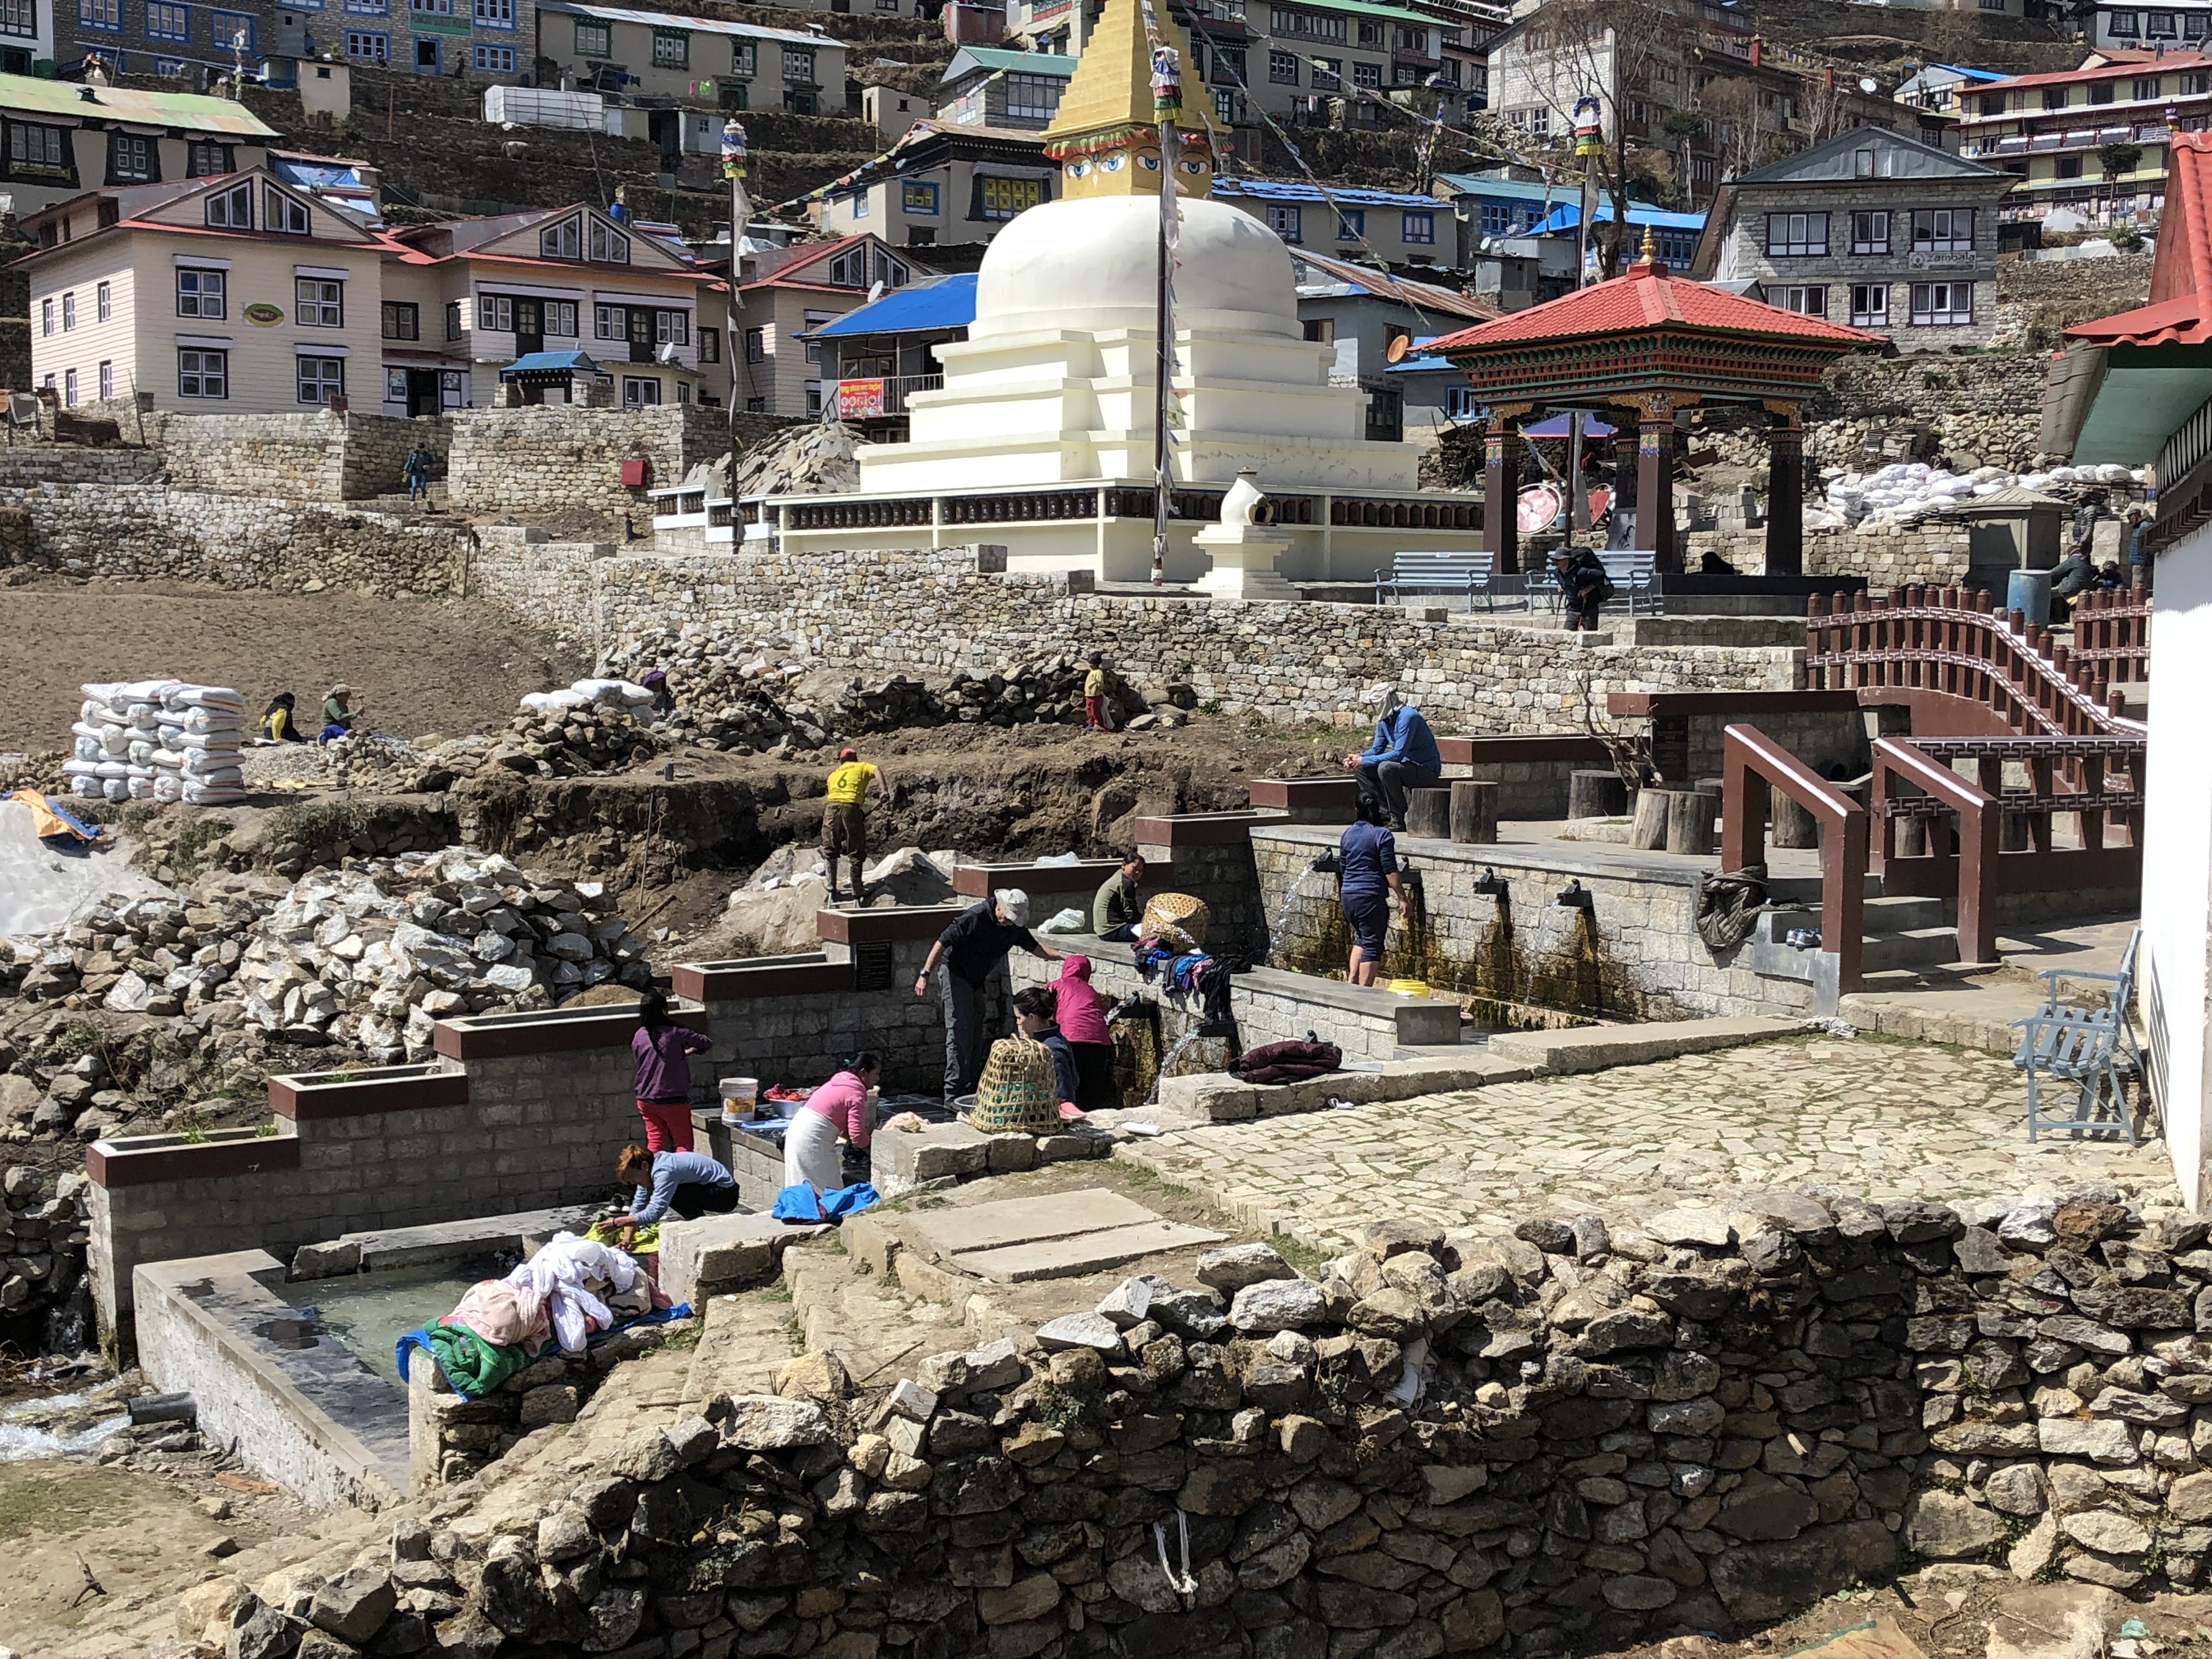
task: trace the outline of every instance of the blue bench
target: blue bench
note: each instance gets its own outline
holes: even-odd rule
[[[1379,568],[1375,574],[1376,603],[1381,605],[1386,588],[1395,596],[1403,592],[1465,592],[1470,614],[1477,594],[1483,596],[1486,608],[1492,607],[1491,591],[1495,556],[1487,550],[1443,550],[1436,551],[1401,551],[1395,554],[1388,576]]]
[[[2147,1067],[2129,1021],[2141,935],[2140,927],[2132,932],[2118,973],[2109,975],[2068,969],[2045,969],[2045,999],[2041,1011],[2013,1024],[2023,1033],[2013,1064],[2027,1077],[2027,1124],[2031,1145],[2043,1130],[2123,1130],[2131,1146],[2139,1143],[2134,1116],[2126,1099],[2126,1085],[2144,1079]],[[2111,988],[2103,1004],[2076,1007],[2060,1002],[2060,979],[2102,981]],[[2045,1116],[2039,1097],[2042,1085],[2058,1084],[2078,1092],[2072,1117]]]

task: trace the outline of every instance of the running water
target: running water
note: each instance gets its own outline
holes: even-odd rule
[[[85,1412],[95,1403],[88,1394],[66,1394],[16,1402],[0,1411],[0,1462],[86,1455],[131,1421],[128,1413],[86,1419]]]
[[[1152,1090],[1147,1099],[1146,1104],[1158,1103],[1159,1084],[1170,1076],[1174,1064],[1192,1044],[1199,1039],[1203,1023],[1194,1021],[1182,1036],[1177,1039],[1163,1059],[1157,1071]]]
[[[1533,989],[1538,966],[1548,947],[1555,919],[1564,914],[1572,915],[1577,913],[1565,912],[1560,906],[1550,905],[1540,909],[1534,933],[1526,952],[1524,979],[1521,1000],[1524,1007],[1534,1006]]]
[[[1274,966],[1279,941],[1294,905],[1302,895],[1308,878],[1317,872],[1324,859],[1316,857],[1294,880],[1286,891],[1268,930],[1265,965]]]

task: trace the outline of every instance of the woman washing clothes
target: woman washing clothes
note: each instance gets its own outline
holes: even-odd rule
[[[690,1104],[691,1083],[689,1055],[710,1052],[712,1039],[669,1020],[665,994],[653,987],[642,993],[639,1005],[641,1024],[631,1042],[635,1060],[635,1103],[645,1124],[646,1146],[652,1152],[690,1151],[695,1143]]]
[[[620,1234],[622,1248],[628,1249],[638,1228],[658,1224],[670,1215],[689,1221],[707,1214],[730,1213],[738,1206],[738,1190],[731,1173],[712,1158],[692,1151],[654,1152],[633,1142],[620,1152],[616,1171],[617,1180],[635,1188],[629,1212],[601,1224]]]
[[[839,1143],[842,1138],[860,1151],[870,1147],[872,1134],[870,1095],[880,1084],[881,1061],[878,1054],[866,1050],[852,1057],[827,1081],[815,1090],[793,1115],[785,1135],[784,1187],[805,1184],[818,1195],[845,1186]]]
[[[1385,807],[1376,797],[1363,793],[1357,801],[1355,822],[1343,831],[1339,848],[1340,902],[1352,944],[1347,975],[1349,984],[1371,987],[1376,981],[1385,946],[1391,899],[1396,897],[1402,909],[1404,897],[1392,834],[1385,825]]]
[[[1114,1091],[1112,1038],[1105,1017],[1105,1000],[1091,984],[1091,963],[1084,955],[1069,955],[1062,959],[1060,969],[1050,987],[1056,998],[1056,1024],[1073,1053],[1078,1081],[1075,1103],[1085,1111],[1118,1105]]]

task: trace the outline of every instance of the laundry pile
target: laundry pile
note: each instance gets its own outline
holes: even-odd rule
[[[1807,516],[1807,528],[1834,528],[1848,525],[1870,531],[1904,526],[1925,517],[1957,513],[1975,500],[2015,489],[2038,492],[2052,490],[2069,497],[2080,489],[2120,487],[2144,482],[2147,472],[2116,465],[2062,466],[2043,471],[2014,473],[1993,466],[1981,466],[1962,475],[1917,462],[1890,464],[1870,474],[1845,473],[1831,481],[1825,490],[1828,513]]]
[[[446,1316],[401,1335],[394,1351],[400,1375],[405,1378],[412,1349],[428,1353],[456,1392],[473,1400],[492,1392],[554,1346],[565,1354],[581,1353],[591,1341],[633,1325],[686,1316],[689,1307],[672,1307],[635,1257],[623,1249],[562,1231],[503,1279],[480,1280]]]
[[[243,697],[235,690],[164,678],[82,685],[86,700],[72,728],[76,752],[63,766],[70,792],[79,797],[216,805],[236,803],[245,798],[240,765],[246,723]]]

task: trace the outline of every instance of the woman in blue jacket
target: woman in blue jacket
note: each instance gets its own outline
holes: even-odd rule
[[[1370,746],[1365,752],[1344,756],[1345,768],[1358,775],[1364,792],[1376,797],[1387,807],[1389,828],[1404,830],[1407,793],[1413,788],[1435,787],[1441,779],[1441,758],[1432,731],[1419,710],[1403,701],[1395,688],[1386,684],[1371,688],[1363,699],[1376,708],[1377,718]]]

